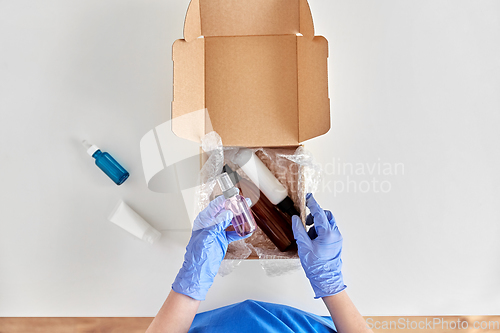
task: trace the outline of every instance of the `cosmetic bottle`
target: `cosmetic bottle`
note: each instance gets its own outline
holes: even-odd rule
[[[129,173],[107,152],[103,152],[96,146],[91,144],[85,140],[81,142],[86,149],[88,154],[95,159],[95,163],[115,184],[120,185],[129,177]]]
[[[241,236],[245,236],[254,232],[256,228],[256,224],[249,207],[244,197],[239,194],[239,189],[234,186],[228,174],[227,173],[223,173],[216,178],[226,200],[224,204],[225,208],[233,212],[232,224],[237,234]]]
[[[267,198],[283,212],[290,216],[289,221],[291,225],[291,216],[296,215],[300,216],[299,212],[295,209],[293,201],[288,195],[287,191],[284,187],[265,165],[255,154],[252,150],[243,148],[234,156],[233,162],[238,165]]]
[[[293,249],[295,246],[295,242],[292,229],[285,214],[278,210],[261,192],[252,182],[240,176],[237,172],[232,170],[228,165],[225,165],[222,171],[227,173],[235,186],[239,188],[243,196],[251,199],[252,204],[250,208],[256,223],[267,236],[276,246],[282,252]]]
[[[108,220],[122,228],[138,238],[148,243],[152,244],[161,237],[161,233],[153,227],[148,223],[129,206],[124,202],[120,200],[109,216]]]

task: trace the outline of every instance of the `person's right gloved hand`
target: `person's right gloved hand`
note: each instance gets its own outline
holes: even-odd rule
[[[229,243],[248,237],[251,235],[240,236],[234,231],[226,231],[233,218],[233,212],[224,209],[225,198],[221,195],[215,199],[201,212],[197,216],[193,224],[193,231],[189,242],[186,248],[183,265],[176,277],[172,287],[175,292],[186,295],[192,298],[200,301],[204,300],[207,293],[213,282],[222,261],[225,256]],[[248,204],[251,205],[250,199],[246,198]]]
[[[311,214],[309,214],[306,220],[306,224],[315,224],[311,227],[309,235],[306,231],[299,217],[294,215],[292,218],[292,225],[294,236],[297,242],[299,257],[303,268],[309,280],[317,298],[334,295],[342,291],[346,288],[341,271],[342,264],[341,255],[343,238],[338,229],[334,217],[330,211],[324,211],[316,201],[310,192],[306,197],[306,205],[310,210]]]

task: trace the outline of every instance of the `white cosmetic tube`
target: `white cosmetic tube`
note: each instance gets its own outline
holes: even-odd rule
[[[114,209],[109,216],[108,220],[119,226],[138,238],[151,244],[161,237],[161,233],[155,229],[149,224],[140,216],[124,202],[120,200]]]

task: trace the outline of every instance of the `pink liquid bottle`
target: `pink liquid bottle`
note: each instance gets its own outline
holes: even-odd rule
[[[254,232],[256,228],[256,224],[251,211],[244,197],[239,194],[239,189],[235,187],[228,174],[227,173],[223,173],[216,178],[226,200],[225,203],[225,209],[232,211],[234,216],[231,222],[237,234],[241,236],[245,236]]]

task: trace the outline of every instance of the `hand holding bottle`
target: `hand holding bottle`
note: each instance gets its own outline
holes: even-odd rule
[[[194,222],[192,235],[187,247],[183,265],[178,274],[172,286],[172,288],[175,292],[189,296],[194,299],[199,300],[204,300],[207,293],[212,284],[227,250],[228,244],[234,241],[248,237],[250,234],[244,237],[239,236],[235,231],[224,231],[230,225],[233,218],[233,212],[224,209],[225,197],[220,195],[210,203],[196,218]]]
[[[310,192],[306,197],[306,204],[312,213],[307,218],[308,224],[314,223],[313,227],[318,237],[311,239],[298,216],[293,216],[292,221],[292,225],[295,239],[297,240],[298,252],[302,266],[309,280],[317,298],[334,295],[342,291],[346,288],[341,271],[342,263],[341,257],[342,245],[342,236],[339,231],[334,218],[330,211],[325,211],[321,208]]]

